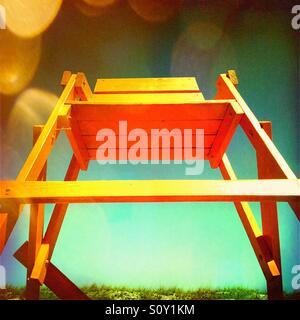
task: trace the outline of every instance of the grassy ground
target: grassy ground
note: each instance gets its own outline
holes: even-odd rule
[[[264,300],[268,298],[265,293],[254,290],[250,290],[242,288],[234,288],[218,290],[206,289],[201,289],[193,291],[186,291],[175,288],[171,289],[131,289],[123,287],[119,287],[99,286],[93,285],[88,287],[83,287],[82,289],[91,299],[98,300],[175,300],[220,300],[218,299],[227,300]],[[0,300],[15,299],[23,299],[24,288],[9,287],[5,290],[0,290]],[[56,296],[49,290],[45,287],[42,287],[41,292],[41,299],[51,300],[56,299]],[[286,299],[300,299],[299,294],[294,294],[292,295],[286,295]]]
[[[99,286],[94,285],[87,287],[83,287],[82,289],[91,299],[100,300],[148,300],[146,299],[155,300],[196,300],[227,299],[266,299],[266,294],[252,290],[248,290],[240,288],[217,290],[205,289],[201,289],[194,291],[184,291],[176,288],[170,289],[131,289],[123,287],[119,287]],[[9,287],[5,290],[0,290],[0,299],[23,299],[24,288]],[[45,287],[42,287],[41,292],[41,299],[56,299],[55,295]]]

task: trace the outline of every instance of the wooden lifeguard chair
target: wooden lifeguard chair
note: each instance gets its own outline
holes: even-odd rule
[[[45,125],[38,125],[33,128],[34,145],[25,163],[15,181],[0,181],[0,253],[2,252],[25,204],[31,204],[29,239],[16,251],[15,256],[27,269],[27,280],[25,296],[28,299],[38,299],[41,284],[46,284],[60,299],[89,299],[86,295],[52,263],[51,259],[69,203],[110,202],[127,202],[228,201],[233,202],[266,279],[269,299],[282,298],[282,281],[277,209],[277,202],[287,202],[300,220],[299,206],[300,190],[298,180],[272,142],[271,121],[259,122],[236,89],[237,79],[234,71],[219,75],[217,82],[217,93],[214,100],[205,100],[197,85],[195,78],[102,79],[98,79],[94,91],[92,91],[84,74],[65,71],[61,83],[64,89],[53,111]],[[211,167],[220,169],[225,180],[162,180],[90,181],[76,181],[80,170],[87,170],[89,161],[95,160],[98,143],[95,138],[97,131],[103,127],[115,129],[118,120],[126,120],[131,128],[142,128],[148,132],[152,128],[195,128],[204,129],[204,159],[209,160]],[[225,153],[233,135],[239,124],[255,149],[257,157],[258,179],[250,180],[238,180]],[[65,132],[72,148],[73,154],[64,181],[46,181],[47,159],[61,130]],[[261,202],[262,230],[258,227],[247,201]],[[55,207],[45,233],[44,232],[44,207],[45,203],[54,203]]]

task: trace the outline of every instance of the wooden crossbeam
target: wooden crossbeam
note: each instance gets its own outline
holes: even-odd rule
[[[185,129],[192,129],[192,134],[194,137],[196,133],[196,129],[203,129],[205,136],[210,135],[214,135],[213,139],[221,126],[222,120],[217,119],[201,120],[193,119],[195,120],[178,121],[174,120],[168,121],[170,120],[159,121],[148,119],[147,122],[143,122],[140,120],[128,117],[128,120],[123,118],[127,123],[127,133],[134,129],[139,128],[144,130],[148,137],[155,136],[152,131],[152,129],[157,129],[159,130],[166,129],[170,131],[173,129],[177,129],[181,130],[181,136],[183,136]],[[100,121],[88,121],[84,120],[82,121],[78,121],[81,133],[84,140],[88,136],[96,142],[96,135],[100,129],[107,128],[113,130],[116,137],[124,135],[125,134],[119,134],[119,129],[120,125],[119,120],[105,121],[105,117]]]
[[[124,98],[124,94],[112,96],[118,96],[120,101],[111,98],[111,101],[104,101],[103,97],[101,101],[76,101],[72,102],[72,111],[71,115],[75,117],[78,121],[99,121],[104,120],[108,122],[117,120],[158,121],[178,121],[219,120],[223,120],[229,105],[233,100],[211,100],[203,101],[196,97],[192,99],[185,100],[185,97],[174,97],[166,101],[163,97],[150,95],[145,94],[144,101],[140,98],[141,94],[136,94],[134,98],[128,93],[128,99]],[[104,98],[109,95],[103,95]],[[148,100],[147,97],[153,97]]]
[[[170,161],[170,164],[174,160],[182,161],[191,160],[195,160],[196,148],[169,148],[146,148],[148,149],[130,148],[130,161],[139,161],[143,160],[148,161],[149,165],[153,161],[159,161],[163,160]],[[112,160],[128,160],[128,149],[113,149],[113,153]],[[207,160],[210,148],[198,148],[197,153],[202,154],[196,160]],[[93,148],[88,149],[89,159],[92,160],[102,160],[101,157],[97,156],[97,149]],[[202,155],[203,151],[203,157]]]
[[[233,181],[211,180],[129,180],[89,181],[63,182],[49,181],[45,182],[35,181],[18,182],[14,181],[3,181],[0,193],[0,201],[8,199],[25,203],[72,203],[105,202],[157,202],[161,201],[166,202],[189,201],[241,201],[299,201],[300,193],[299,180],[267,179],[265,180],[245,180]]]
[[[97,141],[96,137],[96,133],[95,135],[86,135],[82,136],[83,140],[86,145],[88,149],[96,149],[104,142],[102,141]],[[205,134],[204,137],[204,147],[209,149],[211,148],[215,138],[215,134]],[[119,140],[121,136],[120,135],[116,136],[116,148],[119,149],[125,149],[134,148],[134,143],[135,145],[136,141],[127,141],[126,147],[121,145]],[[146,139],[148,143],[148,147],[150,150],[151,146],[151,136],[147,135],[145,135]],[[170,148],[172,149],[177,147],[175,143],[174,139],[170,139]],[[191,134],[193,143],[196,139],[196,134]],[[169,146],[160,145],[159,148],[169,148]],[[180,134],[179,136],[182,138],[181,141],[185,138]],[[162,134],[159,136],[160,138],[165,135]],[[176,134],[172,135],[176,137]],[[156,137],[155,135],[152,136]],[[98,129],[99,131],[99,126]]]
[[[140,93],[102,94],[93,94],[88,101],[76,101],[77,104],[82,104],[89,103],[87,104],[107,105],[107,106],[111,105],[138,106],[147,105],[152,106],[157,105],[175,105],[190,104],[190,105],[203,103],[204,99],[202,93],[197,92],[185,93],[179,93],[174,93]],[[68,103],[72,103],[72,101],[68,99]]]
[[[73,300],[89,300],[89,298],[69,279],[54,265],[50,261],[47,266],[47,272],[44,280],[44,284],[60,299]],[[28,242],[25,242],[16,252],[14,255],[15,258],[27,268],[27,260]],[[36,282],[39,285],[38,279]]]

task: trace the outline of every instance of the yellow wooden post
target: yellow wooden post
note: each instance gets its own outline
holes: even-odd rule
[[[267,240],[269,247],[270,247],[276,263],[281,274],[281,264],[280,243],[280,239],[278,221],[277,203],[274,201],[266,201],[260,203],[261,209],[262,225],[263,233]],[[274,177],[273,171],[273,167],[269,166],[268,155],[262,150],[258,149],[257,152],[258,178],[263,179],[269,179]],[[282,279],[281,275],[275,279],[271,279],[267,280],[267,285],[268,295],[270,299],[281,299],[283,296]],[[261,126],[265,131],[272,140],[272,122],[260,122]]]
[[[40,249],[42,241],[43,236],[44,218],[44,204],[32,204],[30,208],[29,238],[28,242],[27,275],[26,288],[25,295],[26,299],[31,300],[35,300],[39,298],[40,285],[39,282],[31,277],[32,271]],[[39,137],[43,129],[43,126],[33,126],[33,145],[35,144]],[[38,178],[41,180],[46,180],[46,165],[45,163]]]

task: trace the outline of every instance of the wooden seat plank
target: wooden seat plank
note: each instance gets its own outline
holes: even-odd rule
[[[152,93],[159,92],[163,93],[174,92],[200,92],[195,77],[178,77],[176,78],[130,78],[108,79],[98,79],[94,91],[96,93]]]

